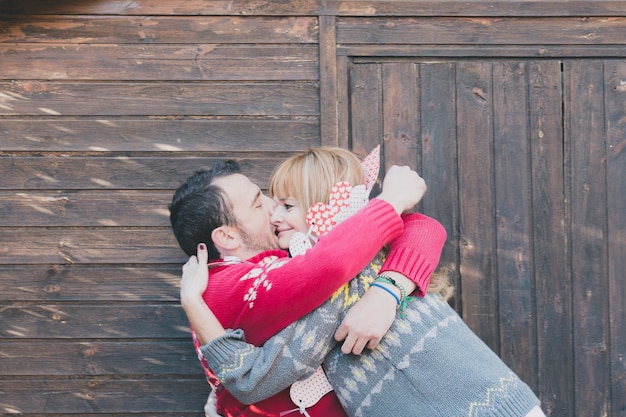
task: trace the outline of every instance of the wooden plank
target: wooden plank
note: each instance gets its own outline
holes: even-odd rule
[[[19,191],[0,191],[0,227],[39,226],[46,226],[53,225],[57,227],[68,226],[72,227],[85,226],[93,227],[102,226],[152,226],[165,227],[170,226],[168,205],[171,201],[173,191],[127,191],[108,190],[93,192],[88,191],[66,192],[53,191],[47,192]]]
[[[609,364],[608,344],[609,330],[609,300],[608,287],[606,218],[607,208],[605,132],[603,113],[604,99],[603,95],[604,73],[602,61],[579,60],[564,62],[564,69],[566,109],[565,120],[569,126],[570,146],[571,203],[572,282],[574,308],[572,317],[575,325],[573,342],[576,374],[575,403],[577,415],[609,415],[610,375],[606,372]]]
[[[108,380],[94,377],[82,380],[64,380],[49,378],[40,380],[18,379],[0,381],[2,388],[0,392],[0,410],[8,414],[19,414],[54,415],[55,417],[65,415],[95,415],[102,416],[115,414],[119,417],[142,413],[153,416],[165,416],[173,413],[177,416],[189,416],[200,417],[209,392],[209,386],[205,380],[197,377],[192,378],[134,379]]]
[[[532,232],[532,193],[528,122],[528,69],[526,63],[519,61],[493,63],[493,81],[495,188],[496,200],[497,238],[496,245],[500,331],[501,358],[533,389],[537,390],[536,324],[535,320],[533,247],[531,242]]]
[[[607,125],[607,194],[608,251],[608,279],[609,301],[610,367],[611,409],[615,415],[626,409],[626,359],[623,354],[626,350],[626,289],[624,285],[624,273],[626,269],[626,221],[623,216],[626,211],[626,182],[623,177],[626,172],[626,95],[626,63],[622,61],[605,61],[605,105]]]
[[[172,265],[163,264],[149,265],[57,265],[14,265],[0,266],[0,301],[4,303],[13,302],[97,302],[121,301],[130,302],[138,301],[151,302],[179,302],[179,284],[181,273],[181,263]]]
[[[47,340],[33,341],[26,339],[0,342],[0,354],[3,359],[3,365],[0,369],[0,377],[22,377],[82,375],[96,376],[109,375],[120,379],[122,375],[148,375],[152,377],[180,375],[188,378],[195,375],[202,379],[204,375],[196,354],[190,337],[184,341],[163,341],[155,342],[133,341],[128,342],[112,341],[89,341],[85,340],[57,341]]]
[[[125,80],[129,81],[208,80],[256,81],[319,80],[319,58],[317,45],[263,45],[249,44],[233,45],[223,44],[167,45],[102,45],[28,44],[18,43],[14,44],[0,44],[0,55],[4,57],[0,70],[0,79],[23,80],[65,80],[84,81]]]
[[[375,15],[400,16],[590,16],[624,16],[623,1],[598,1],[546,0],[502,1],[498,2],[475,0],[468,1],[450,0],[428,0],[420,1],[340,0],[331,2],[320,0],[301,0],[297,2],[261,2],[253,0],[236,1],[232,0],[162,0],[157,3],[146,0],[137,0],[130,3],[121,1],[105,2],[81,2],[74,0],[61,0],[43,3],[37,0],[22,0],[18,2],[7,0],[0,0],[0,13],[23,14],[108,14],[133,15],[312,15],[371,16]]]
[[[460,227],[460,262],[462,309],[462,316],[470,328],[496,352],[499,352],[499,326],[497,290],[497,273],[494,254],[496,249],[495,201],[494,190],[494,166],[493,157],[494,149],[493,126],[492,72],[491,65],[486,62],[463,62],[456,65],[457,87],[457,122],[459,175]]]
[[[386,168],[393,164],[400,165],[406,165],[415,170],[421,172],[421,144],[418,140],[420,129],[420,123],[418,111],[419,95],[419,89],[417,83],[418,71],[416,65],[412,63],[404,63],[400,64],[382,64],[382,80],[383,98],[382,102],[384,157]]]
[[[382,143],[383,134],[382,103],[382,73],[381,66],[376,64],[367,64],[365,65],[355,65],[350,68],[349,80],[350,84],[349,110],[350,140],[349,146],[351,146],[352,151],[363,157],[369,153],[373,148]],[[387,169],[382,152],[379,178],[382,178]],[[371,192],[374,196],[380,191],[378,186]]]
[[[97,44],[166,44],[170,43],[183,44],[215,43],[228,44],[244,43],[265,44],[301,44],[318,42],[318,25],[317,18],[313,16],[278,16],[274,17],[254,16],[156,16],[151,14],[146,16],[131,17],[127,16],[43,16],[40,15],[12,17],[0,31],[0,43],[34,43]]]
[[[355,63],[371,62],[374,56],[379,63],[386,59],[396,62],[402,57],[412,60],[417,56],[439,58],[448,60],[452,58],[471,58],[476,57],[492,59],[496,57],[519,58],[559,58],[582,57],[626,57],[626,50],[623,45],[514,45],[510,46],[490,45],[482,45],[478,47],[474,45],[398,45],[394,44],[388,45],[372,44],[346,45],[340,44],[337,49],[338,56],[352,56]]]
[[[575,378],[572,338],[573,333],[571,267],[568,261],[567,239],[566,234],[564,158],[562,103],[561,63],[557,61],[529,61],[529,100],[530,150],[532,163],[533,239],[537,316],[538,391],[541,395],[542,407],[547,415],[574,416],[573,382]]]
[[[209,167],[218,161],[231,158],[239,160],[245,174],[261,187],[266,187],[273,168],[288,155],[273,153],[271,157],[255,159],[253,155],[240,155],[229,153],[221,157],[215,156],[198,157],[186,155],[178,158],[168,157],[127,157],[75,156],[67,157],[56,155],[41,157],[10,157],[0,158],[0,172],[5,173],[0,189],[9,190],[71,190],[89,189],[93,190],[116,189],[155,190],[174,190],[197,169]],[[85,173],[80,176],[75,173]]]
[[[320,41],[319,45],[320,51],[320,111],[321,143],[330,146],[336,146],[339,144],[338,131],[338,100],[337,69],[336,46],[336,36],[335,17],[320,16]]]
[[[320,143],[319,118],[302,118],[279,120],[268,118],[224,119],[208,118],[188,119],[168,118],[118,118],[80,119],[60,117],[56,118],[45,117],[36,119],[23,118],[5,119],[0,124],[0,134],[3,138],[1,151],[31,152],[37,154],[44,152],[162,152],[172,156],[179,152],[193,152],[195,156],[200,152],[216,152],[232,154],[237,157],[240,152],[260,153],[265,152],[295,152]]]
[[[450,270],[450,280],[457,290],[460,288],[459,263],[459,235],[458,216],[459,210],[457,150],[455,66],[451,63],[421,63],[419,73],[420,104],[419,109],[421,121],[422,175],[429,189],[423,199],[424,213],[438,220],[447,230],[447,240],[442,252],[440,265]],[[457,295],[453,301],[455,308],[461,312],[461,298]]]
[[[22,303],[4,304],[0,310],[0,338],[17,340],[28,339],[60,339],[64,340],[75,339],[110,339],[121,340],[146,338],[155,339],[177,339],[190,340],[190,331],[184,311],[178,304],[137,304],[109,302],[105,304],[94,303],[88,304],[65,303],[61,304],[26,304]]]
[[[20,81],[0,82],[0,116],[134,116],[276,116],[319,116],[319,91],[318,84],[314,82],[271,82],[257,83],[235,82],[151,82],[147,83],[125,82],[72,82]]]
[[[450,45],[542,45],[547,44],[570,45],[626,45],[626,17],[608,19],[604,17],[591,18],[486,18],[482,19],[462,18],[407,18],[389,17],[355,18],[347,17],[337,19],[337,41],[342,44],[364,44],[368,43],[409,45],[413,44]]]
[[[27,265],[58,264],[65,265],[97,263],[102,264],[156,264],[165,263],[182,265],[187,259],[175,240],[170,228],[133,228],[123,227],[73,228],[9,227],[11,228],[0,228],[0,249],[3,255],[0,259],[0,265],[22,264]]]
[[[350,94],[349,89],[350,81],[349,81],[352,64],[352,59],[345,56],[337,56],[337,91],[338,89],[337,105],[338,113],[337,118],[338,146],[346,148],[350,148],[350,121],[351,117],[350,112]]]

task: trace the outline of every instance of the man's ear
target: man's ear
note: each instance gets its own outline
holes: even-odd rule
[[[220,253],[224,253],[227,254],[239,248],[241,242],[240,235],[235,227],[223,225],[213,230],[211,237],[214,244]]]

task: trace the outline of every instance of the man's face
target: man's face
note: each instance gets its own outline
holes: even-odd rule
[[[276,203],[270,198],[262,193],[259,187],[250,181],[248,177],[241,174],[234,174],[216,179],[212,183],[223,189],[232,205],[234,214],[238,221],[244,250],[250,253],[248,257],[253,256],[265,250],[278,249],[278,239],[275,233],[275,227],[271,223],[271,216]]]

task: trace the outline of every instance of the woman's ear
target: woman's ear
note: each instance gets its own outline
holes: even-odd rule
[[[223,225],[213,230],[211,237],[214,244],[220,253],[227,254],[237,249],[240,245],[240,237],[238,232],[235,228],[231,226],[227,226]]]

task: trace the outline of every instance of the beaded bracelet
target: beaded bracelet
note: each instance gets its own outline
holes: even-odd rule
[[[395,280],[385,275],[381,275],[374,281],[384,282],[392,285],[399,289],[400,293],[400,302],[403,302],[406,298],[406,291],[403,286],[399,285]]]
[[[385,275],[379,275],[379,277],[374,281],[374,285],[377,281],[387,283],[393,285],[400,290],[400,296],[398,304],[398,308],[400,309],[401,315],[403,318],[405,316],[407,300],[411,298],[406,296],[406,291],[403,286],[399,284],[392,278]]]
[[[397,295],[392,291],[388,288],[381,284],[376,282],[374,282],[370,284],[370,287],[377,287],[382,289],[394,297],[394,298],[397,302],[398,306],[400,306],[401,302]]]

